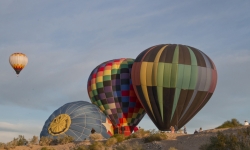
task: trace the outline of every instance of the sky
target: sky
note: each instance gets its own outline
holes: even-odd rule
[[[201,127],[205,130],[217,127],[226,121],[235,118],[242,123],[246,120],[250,120],[250,45],[250,1],[246,0],[239,1],[229,0],[225,1],[207,0],[196,0],[182,1],[160,0],[156,1],[144,0],[128,0],[124,1],[106,0],[87,1],[77,0],[72,1],[66,0],[24,0],[20,1],[14,0],[0,0],[0,119],[0,142],[8,142],[19,135],[24,135],[26,139],[30,139],[33,135],[39,136],[45,122],[54,111],[66,103],[81,100],[90,102],[87,92],[87,80],[92,70],[98,65],[105,61],[118,58],[135,58],[145,49],[158,44],[181,44],[191,46],[201,50],[213,60],[217,68],[218,80],[214,94],[206,105],[186,125],[188,133],[192,133]],[[15,52],[21,52],[26,54],[30,61],[17,78],[9,63],[9,56]],[[140,123],[139,126],[145,129],[157,129],[149,117],[145,116]]]

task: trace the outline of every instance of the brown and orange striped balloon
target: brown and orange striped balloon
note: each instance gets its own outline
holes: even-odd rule
[[[151,47],[140,53],[137,58],[136,58],[132,68],[132,81],[135,92],[150,118],[158,128],[160,130],[164,131],[169,130],[170,126],[176,126],[180,128],[183,126],[201,110],[211,97],[215,89],[217,81],[217,70],[212,60],[208,56],[198,49],[186,45],[170,44],[164,44]]]
[[[9,58],[9,62],[12,67],[15,71],[17,75],[21,72],[22,69],[26,66],[28,62],[28,58],[25,54],[21,53],[15,53],[11,54]]]

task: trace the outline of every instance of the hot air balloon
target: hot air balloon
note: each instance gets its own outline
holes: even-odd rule
[[[145,111],[135,94],[132,84],[131,79],[131,70],[134,60],[129,58],[125,59],[124,57],[120,59],[116,59],[105,62],[97,66],[91,73],[89,77],[87,87],[89,96],[93,104],[97,105],[110,119],[115,128],[115,133],[118,133],[126,135],[130,135],[133,131],[134,127],[138,124],[145,114]]]
[[[135,92],[146,111],[148,115],[157,127],[159,130],[166,131],[170,129],[170,126],[176,126],[180,129],[184,125],[201,110],[211,97],[215,89],[217,81],[217,71],[213,62],[206,54],[199,50],[190,46],[174,44],[164,44],[151,47],[145,50],[138,55],[133,65],[131,77],[132,77],[132,81]]]
[[[18,77],[18,75],[21,71],[27,64],[28,62],[28,58],[25,54],[21,53],[14,53],[12,54],[11,54],[9,58],[9,62],[12,67],[15,71],[17,75]]]
[[[40,137],[44,136],[45,137],[51,137],[55,139],[58,137],[66,135],[74,137],[74,141],[82,141],[89,138],[90,133],[91,135],[91,130],[93,129],[97,132],[95,133],[99,133],[106,139],[113,135],[113,126],[110,120],[100,111],[98,107],[88,102],[84,101],[78,101],[74,102],[71,102],[66,104],[54,111],[46,121],[40,134]]]

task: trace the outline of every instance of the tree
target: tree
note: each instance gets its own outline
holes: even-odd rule
[[[37,144],[38,142],[38,137],[37,136],[33,136],[32,140],[31,138],[30,140],[30,144]]]
[[[223,128],[231,128],[241,126],[243,126],[237,119],[233,118],[232,120],[231,118],[231,121],[228,121],[230,120],[226,121],[221,125],[216,128],[216,129]]]
[[[18,146],[26,145],[28,142],[23,135],[19,135],[17,143]]]

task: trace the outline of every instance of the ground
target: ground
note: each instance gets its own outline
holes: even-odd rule
[[[209,138],[216,135],[218,131],[220,131],[224,133],[237,133],[237,130],[242,128],[246,128],[246,126],[242,126],[244,127],[233,128],[219,129],[212,129],[203,131],[197,134],[192,134],[172,133],[165,133],[169,136],[167,140],[157,141],[149,143],[145,143],[144,144],[143,139],[138,138],[132,139],[127,140],[121,143],[117,144],[112,147],[109,148],[109,150],[116,149],[114,148],[122,144],[128,145],[132,145],[136,143],[142,146],[144,150],[167,150],[171,147],[173,147],[179,150],[198,150],[200,146],[201,145],[209,142]],[[88,145],[92,144],[88,141],[84,141],[84,142],[71,143],[63,145],[49,146],[30,145],[28,146],[18,146],[13,150],[41,150],[42,147],[53,148],[56,150],[71,150],[78,146],[84,144],[84,145]]]

